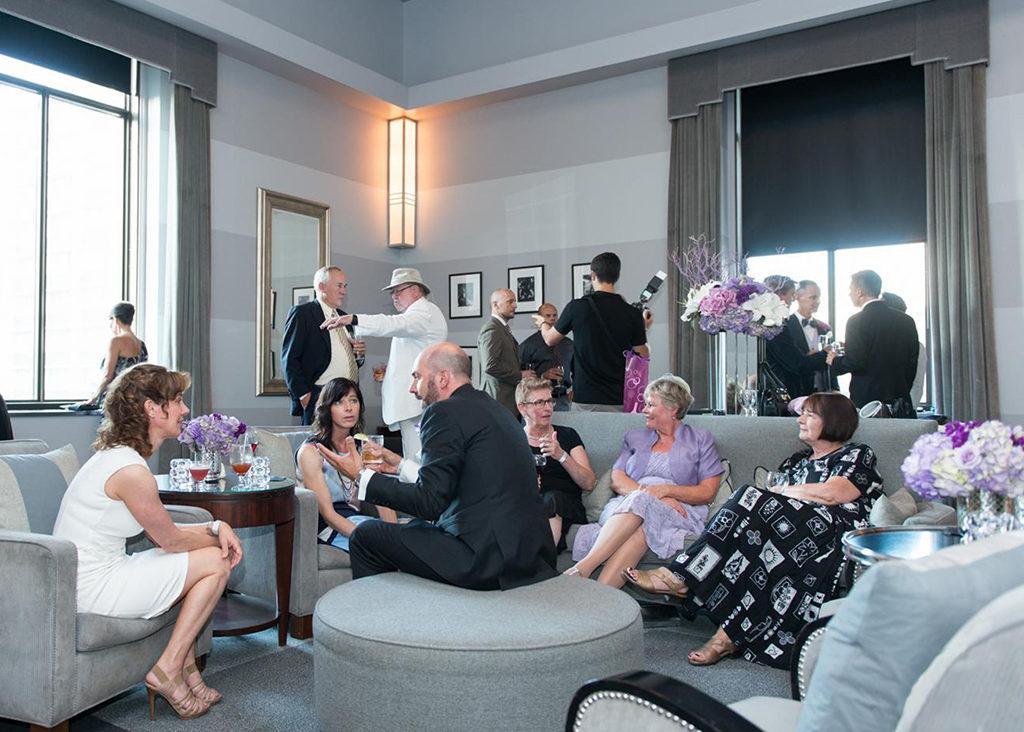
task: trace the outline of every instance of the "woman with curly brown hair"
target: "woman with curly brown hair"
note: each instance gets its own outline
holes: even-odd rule
[[[206,686],[195,664],[194,643],[201,628],[205,625],[225,587],[231,569],[242,559],[242,548],[233,530],[221,521],[195,525],[176,525],[159,499],[156,480],[145,462],[165,439],[175,439],[188,409],[181,396],[190,385],[190,376],[155,365],[139,364],[121,373],[111,385],[105,401],[106,415],[93,446],[97,452],[84,464],[66,490],[52,535],[74,542],[78,550],[77,611],[126,618],[155,618],[180,601],[181,605],[168,645],[144,679],[149,693],[151,718],[156,694],[165,698],[182,720],[200,716],[222,698],[218,691]],[[159,548],[127,555],[125,540],[144,531]]]
[[[328,463],[317,449],[317,444],[339,453],[346,453],[346,439],[361,432],[364,425],[364,401],[358,383],[339,376],[329,381],[320,392],[314,411],[311,437],[298,449],[296,457],[297,473],[304,486],[315,494],[318,506],[318,541],[349,552],[349,537],[358,523],[371,518],[364,510],[376,508],[376,512],[383,520],[393,523],[398,519],[393,509],[360,505],[357,496],[357,486]]]

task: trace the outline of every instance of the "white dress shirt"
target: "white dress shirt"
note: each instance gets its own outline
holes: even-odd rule
[[[428,346],[445,341],[449,332],[446,320],[437,305],[425,298],[420,298],[411,304],[404,312],[393,315],[373,314],[359,314],[355,330],[357,338],[372,337],[391,337],[392,341],[388,363],[382,386],[382,410],[384,422],[393,430],[399,422],[418,416],[422,411],[422,404],[416,396],[409,392],[412,365],[416,357]]]
[[[420,467],[420,463],[411,459],[404,458],[399,462],[397,479],[407,483],[415,483],[418,478],[418,474]],[[375,472],[367,468],[363,468],[360,472],[358,478],[358,500],[365,500],[368,484]]]

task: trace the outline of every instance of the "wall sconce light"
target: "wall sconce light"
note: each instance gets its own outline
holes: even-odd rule
[[[388,246],[398,248],[410,248],[415,246],[416,228],[416,149],[417,123],[413,120],[404,117],[389,121],[388,146]]]

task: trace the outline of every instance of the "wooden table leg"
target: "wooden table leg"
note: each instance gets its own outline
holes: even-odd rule
[[[279,646],[286,646],[290,612],[290,592],[293,546],[294,518],[275,525],[275,550],[278,618]]]

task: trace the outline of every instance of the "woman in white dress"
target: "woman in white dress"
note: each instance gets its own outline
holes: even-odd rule
[[[194,642],[201,628],[205,625],[225,587],[231,569],[242,559],[242,548],[233,530],[221,521],[195,525],[176,525],[160,501],[156,481],[146,462],[165,439],[176,439],[182,419],[189,413],[181,397],[190,384],[189,376],[157,365],[139,364],[121,373],[111,385],[105,401],[106,415],[93,446],[97,452],[84,464],[67,489],[55,525],[53,535],[73,542],[78,549],[77,612],[129,618],[153,618],[182,602],[168,645],[145,678],[152,716],[156,694],[164,697],[182,720],[200,716],[222,698],[217,691],[205,685],[195,663]],[[159,548],[128,555],[125,550],[125,540],[144,531]]]

